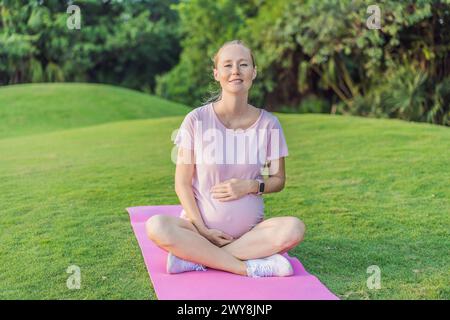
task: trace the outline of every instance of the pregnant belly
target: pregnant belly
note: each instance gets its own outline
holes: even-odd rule
[[[211,197],[210,197],[203,201],[198,201],[197,203],[203,219],[208,228],[218,229],[236,238],[238,238],[253,228],[257,224],[263,220],[264,214],[264,205],[262,197],[257,195],[249,194],[239,199],[230,201],[219,201]]]

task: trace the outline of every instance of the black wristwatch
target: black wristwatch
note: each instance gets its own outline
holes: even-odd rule
[[[259,182],[258,191],[256,194],[256,195],[260,195],[263,194],[265,186],[264,180],[260,179],[255,179]]]

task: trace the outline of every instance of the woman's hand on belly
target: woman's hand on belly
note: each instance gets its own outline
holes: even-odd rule
[[[236,200],[241,198],[250,193],[252,189],[252,184],[253,180],[248,180],[232,178],[232,179],[227,180],[213,186],[210,191],[212,198],[221,201],[227,201]]]

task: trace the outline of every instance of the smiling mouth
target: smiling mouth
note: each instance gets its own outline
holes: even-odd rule
[[[233,83],[242,83],[243,81],[244,80],[236,79],[228,82]]]

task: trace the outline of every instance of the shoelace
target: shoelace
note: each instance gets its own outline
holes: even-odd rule
[[[273,272],[272,266],[268,264],[261,264],[257,265],[253,268],[252,273],[255,277],[263,277],[272,276]]]
[[[181,262],[184,270],[192,270],[192,266],[193,267],[195,271],[206,271],[206,270],[203,266],[203,265],[193,263],[182,259],[178,258]]]
[[[197,264],[195,268],[196,271],[206,271],[206,269],[203,265]]]

